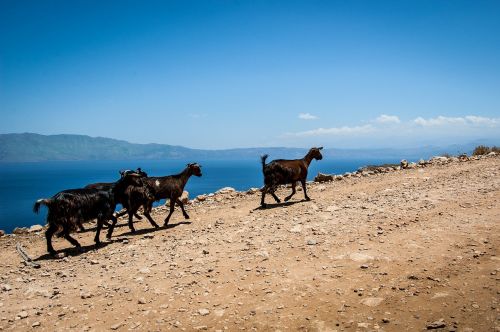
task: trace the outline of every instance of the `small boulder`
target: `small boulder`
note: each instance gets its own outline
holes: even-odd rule
[[[251,195],[259,192],[261,190],[258,188],[251,188],[247,190],[246,193],[247,194]]]
[[[1,237],[5,235],[5,231],[4,230],[0,230],[0,237]]]
[[[333,181],[334,179],[334,175],[320,173],[320,171],[314,179],[314,182],[326,182]]]
[[[198,195],[195,199],[200,202],[202,202],[206,200],[207,199],[207,195]]]
[[[211,312],[208,309],[204,308],[200,309],[199,308],[198,312],[201,316],[205,316],[209,314]]]
[[[237,191],[234,188],[230,187],[226,187],[222,188],[217,191],[216,190],[216,194],[224,194],[233,192]]]
[[[408,168],[408,161],[404,159],[402,161],[401,159],[400,165],[402,169],[404,169]]]
[[[32,233],[39,232],[43,230],[43,226],[38,224],[37,225],[33,225],[29,228],[29,232]]]
[[[29,231],[29,229],[25,227],[17,227],[13,230],[13,234],[17,234],[18,235],[23,234],[27,234]]]

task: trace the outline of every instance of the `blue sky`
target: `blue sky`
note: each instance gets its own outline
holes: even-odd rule
[[[478,139],[500,140],[500,1],[425,0],[405,1],[36,1],[1,0],[0,8],[0,133],[31,132],[46,134],[70,133],[109,137],[140,143],[163,143],[199,148],[225,148],[262,146],[393,147],[462,143]]]

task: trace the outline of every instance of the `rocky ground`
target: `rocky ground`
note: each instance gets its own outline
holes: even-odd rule
[[[415,166],[408,169],[376,174],[372,172],[339,178],[332,182],[309,185],[310,202],[301,201],[303,193],[299,191],[289,204],[272,204],[266,209],[259,209],[260,193],[246,194],[229,191],[189,205],[190,220],[185,220],[177,209],[168,227],[154,230],[146,220],[136,223],[137,233],[131,234],[125,224],[115,230],[114,238],[95,251],[93,245],[93,230],[75,235],[87,251],[79,254],[63,239],[54,240],[55,248],[64,252],[67,257],[51,259],[47,256],[43,233],[0,237],[0,330],[79,331],[250,330],[359,331],[380,330],[391,331],[439,329],[446,331],[492,331],[500,329],[499,285],[500,275],[500,157],[492,157],[479,160]],[[41,265],[39,269],[25,266],[14,248],[20,242]],[[159,224],[166,215],[164,208],[157,208],[154,217]],[[285,188],[277,194],[282,198],[290,190]]]

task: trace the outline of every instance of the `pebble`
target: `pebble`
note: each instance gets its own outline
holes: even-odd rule
[[[198,312],[201,316],[205,316],[209,314],[211,312],[208,309],[204,308],[200,309],[199,308]]]
[[[120,323],[115,324],[110,327],[111,330],[116,330],[120,328],[120,327],[124,324],[120,322]]]
[[[318,242],[314,239],[310,239],[307,241],[307,245],[316,245],[317,243]]]
[[[426,326],[426,328],[430,330],[431,329],[437,329],[446,327],[446,323],[442,320],[440,320],[431,323]]]
[[[22,311],[18,313],[17,316],[18,317],[21,319],[24,319],[28,317],[29,316],[27,311]]]

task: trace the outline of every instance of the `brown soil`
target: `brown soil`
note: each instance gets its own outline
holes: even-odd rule
[[[65,258],[51,259],[46,255],[44,233],[0,238],[0,330],[82,331],[247,330],[276,330],[332,331],[353,330],[414,331],[443,326],[444,331],[491,331],[500,329],[499,301],[500,257],[498,251],[500,240],[500,158],[495,157],[467,162],[457,162],[327,183],[309,185],[310,202],[301,201],[303,193],[299,191],[289,204],[272,204],[266,209],[258,209],[260,194],[226,193],[189,206],[190,220],[184,220],[179,210],[173,214],[170,227],[154,230],[145,219],[136,223],[137,233],[131,235],[124,221],[115,231],[113,240],[94,251],[92,230],[74,235],[87,251],[79,255],[65,239],[55,239],[53,247],[68,254]],[[41,265],[40,270],[25,266],[14,248],[19,241]],[[163,207],[155,211],[154,219],[161,224],[166,213]],[[283,198],[290,190],[285,188],[277,194]]]

